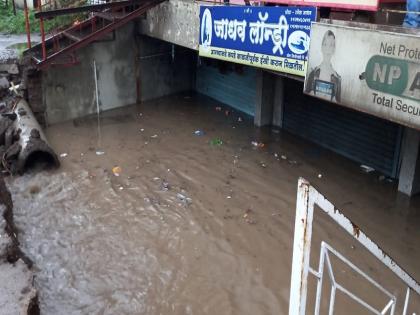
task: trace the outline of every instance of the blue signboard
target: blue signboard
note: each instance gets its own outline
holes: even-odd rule
[[[206,57],[218,59],[304,76],[306,71],[307,55],[309,48],[311,22],[316,21],[316,8],[308,7],[275,7],[229,6],[200,6],[200,26],[199,55]]]

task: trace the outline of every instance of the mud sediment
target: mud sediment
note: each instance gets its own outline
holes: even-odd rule
[[[33,284],[34,276],[31,269],[32,265],[31,261],[21,250],[19,246],[18,236],[18,232],[13,220],[13,204],[11,195],[6,186],[3,178],[0,178],[0,278],[0,300],[1,314],[14,315],[25,315],[23,314],[35,315],[39,314],[37,292]]]

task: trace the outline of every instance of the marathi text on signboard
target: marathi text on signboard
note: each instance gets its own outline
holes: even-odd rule
[[[394,33],[328,24],[316,23],[312,27],[311,36],[312,40],[309,53],[308,70],[305,82],[305,93],[336,103],[368,113],[415,128],[420,129],[420,36],[398,33]]]
[[[266,2],[294,5],[319,6],[332,7],[349,9],[368,10],[378,10],[378,0],[269,0]],[[393,2],[401,2],[400,0],[396,0]]]
[[[307,54],[309,47],[311,22],[316,20],[316,8],[276,7],[243,7],[201,6],[200,11],[200,26],[199,55],[203,56],[287,73],[304,76],[307,62]]]

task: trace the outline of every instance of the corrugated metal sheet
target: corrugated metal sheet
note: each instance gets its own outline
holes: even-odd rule
[[[284,128],[292,133],[296,134],[360,163],[372,167],[388,176],[397,177],[398,165],[402,132],[401,126],[363,113],[351,110],[302,94],[302,84],[286,80],[284,118],[283,124]]]
[[[218,62],[213,64],[203,64],[197,69],[196,88],[198,92],[224,103],[238,110],[254,116],[255,112],[256,94],[256,69],[251,67],[241,66],[241,73],[237,72],[232,64],[227,65],[232,68],[223,69],[223,74],[217,66]]]

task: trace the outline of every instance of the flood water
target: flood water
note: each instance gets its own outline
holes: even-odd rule
[[[46,315],[103,314],[288,314],[288,308],[297,180],[301,176],[309,180],[339,208],[364,230],[415,277],[420,280],[420,203],[418,198],[411,201],[397,194],[395,184],[378,179],[378,175],[362,173],[358,165],[290,135],[253,128],[251,119],[237,113],[214,110],[219,104],[201,97],[179,95],[102,113],[99,139],[96,117],[86,118],[52,126],[45,131],[52,146],[61,157],[62,166],[59,170],[42,172],[8,179],[8,185],[13,195],[15,216],[23,249],[35,263],[41,313]],[[321,222],[317,234],[340,247],[340,251],[351,256],[359,256],[337,229]],[[365,314],[351,308],[337,314]],[[373,266],[368,269],[381,280],[381,271]],[[253,147],[252,141],[264,142],[263,148]],[[195,130],[205,131],[203,136],[194,135]],[[371,264],[364,258],[360,263]]]

